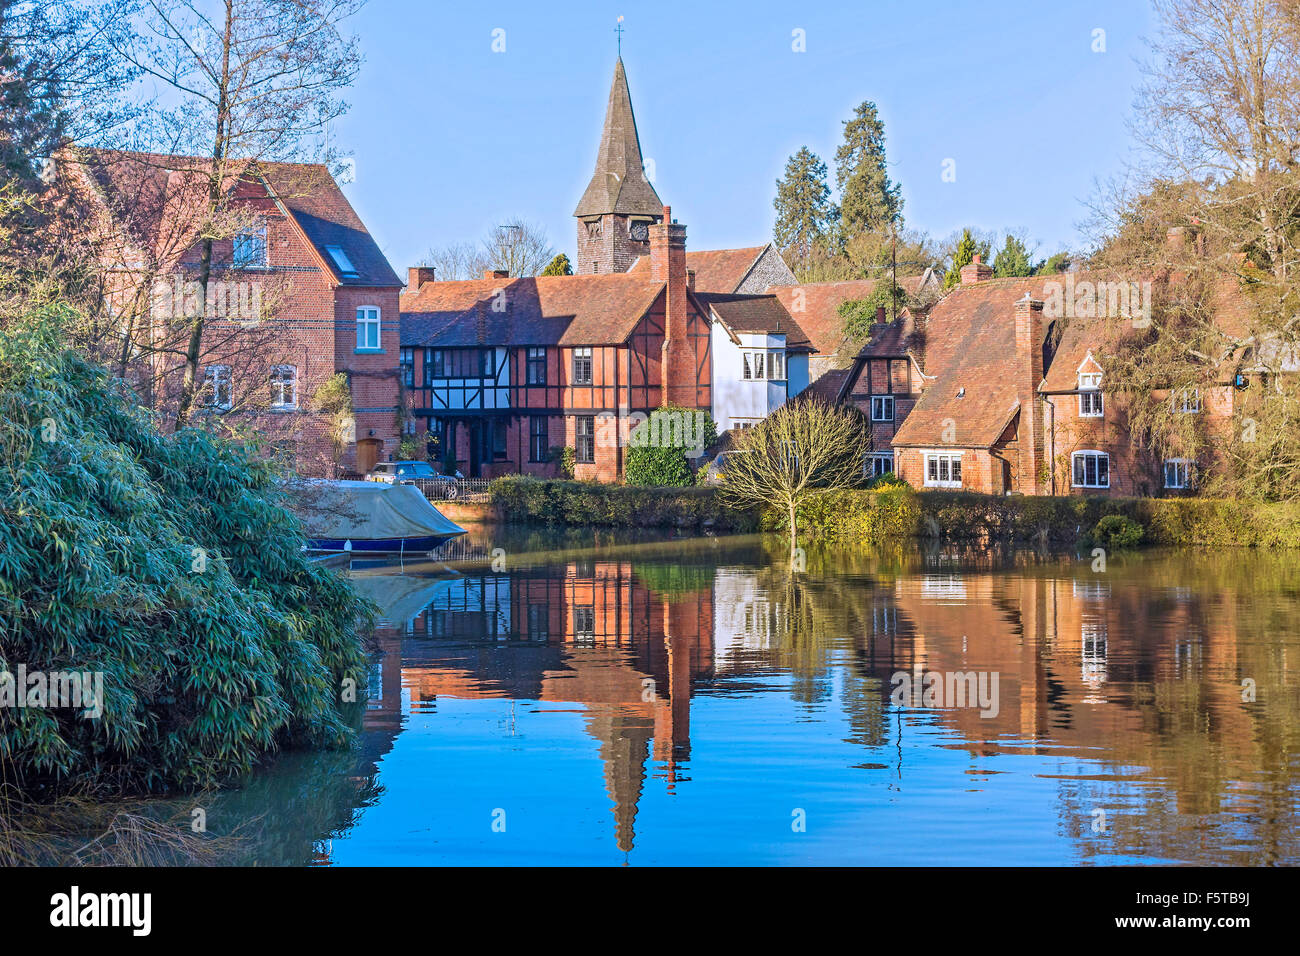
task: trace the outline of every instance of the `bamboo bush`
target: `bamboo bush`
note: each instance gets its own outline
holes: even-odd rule
[[[252,448],[191,427],[166,436],[108,373],[59,345],[65,316],[45,314],[23,323],[23,331],[0,331],[0,671],[102,672],[103,716],[89,720],[77,709],[0,707],[0,783],[28,796],[86,784],[137,792],[202,787],[248,771],[262,754],[285,745],[343,745],[351,735],[339,708],[346,679],[364,685],[363,606],[341,575],[307,561],[298,521],[284,509],[276,470]]]

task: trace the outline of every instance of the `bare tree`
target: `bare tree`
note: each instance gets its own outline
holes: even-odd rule
[[[434,267],[436,278],[443,280],[480,279],[487,270],[503,270],[511,277],[534,276],[542,272],[556,254],[542,226],[520,219],[515,219],[493,229],[479,242],[461,241],[430,249],[418,265]]]
[[[869,448],[867,430],[860,412],[852,408],[827,404],[808,397],[786,403],[753,427],[740,432],[727,459],[723,477],[723,495],[738,505],[781,508],[789,521],[790,557],[794,568],[798,538],[797,512],[801,503],[822,492],[854,486],[863,481],[865,456]]]
[[[555,252],[542,226],[523,220],[516,220],[496,227],[483,242],[483,252],[488,268],[505,271],[510,277],[534,276],[541,272],[554,256]]]
[[[214,246],[218,240],[234,238],[247,224],[237,185],[257,175],[260,163],[294,160],[328,164],[338,158],[327,141],[330,124],[348,109],[340,94],[351,82],[361,63],[354,38],[343,34],[341,24],[361,7],[365,0],[143,0],[136,41],[120,50],[126,61],[166,89],[165,108],[154,113],[147,133],[164,142],[168,151],[202,158],[203,199],[197,211],[200,252],[197,281],[205,291],[214,270]],[[189,318],[177,418],[178,425],[186,423],[197,397],[206,318],[202,311]]]
[[[435,268],[435,277],[440,280],[464,280],[481,278],[484,270],[488,268],[486,256],[478,244],[466,241],[451,243],[445,246],[432,248],[417,265]]]

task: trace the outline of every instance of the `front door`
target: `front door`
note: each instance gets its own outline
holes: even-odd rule
[[[372,469],[378,461],[382,448],[382,441],[378,439],[362,439],[357,442],[357,450],[356,454],[357,470],[363,477]]]

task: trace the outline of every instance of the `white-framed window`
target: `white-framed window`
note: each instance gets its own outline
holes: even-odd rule
[[[876,422],[893,422],[895,417],[895,398],[891,395],[871,396],[871,421]]]
[[[742,374],[744,380],[765,380],[766,364],[766,352],[742,352]]]
[[[864,459],[864,475],[870,478],[876,478],[894,471],[893,452],[873,452],[866,455]]]
[[[250,269],[265,268],[267,264],[267,227],[262,225],[244,230],[234,237],[232,243],[232,257],[234,267],[238,269]]]
[[[375,306],[361,306],[356,309],[357,323],[357,349],[380,349],[380,309]]]
[[[1103,395],[1100,389],[1101,373],[1081,373],[1078,377],[1079,382],[1078,387],[1080,391],[1078,396],[1080,417],[1102,417],[1104,413],[1104,404]]]
[[[1192,487],[1195,481],[1195,463],[1189,459],[1175,458],[1165,460],[1163,464],[1164,484],[1165,489],[1184,489]]]
[[[591,347],[580,347],[573,350],[572,365],[572,383],[576,385],[588,385],[593,384],[594,378],[593,352]]]
[[[785,353],[782,351],[769,351],[767,354],[767,379],[775,381],[784,381],[786,378],[785,367]]]
[[[924,456],[924,485],[928,487],[953,488],[962,488],[961,463],[962,456],[960,452],[927,452]]]
[[[294,365],[273,365],[271,369],[270,377],[271,397],[271,409],[293,409],[297,407],[297,371]]]
[[[1176,413],[1191,414],[1199,413],[1201,409],[1200,388],[1186,388],[1177,390],[1173,394],[1171,401],[1172,410]]]
[[[218,411],[229,411],[233,406],[233,401],[231,367],[227,365],[210,365],[205,367],[203,384],[201,392],[200,401],[202,407]]]
[[[1074,452],[1072,456],[1072,483],[1074,487],[1095,488],[1109,488],[1109,453],[1090,450]]]

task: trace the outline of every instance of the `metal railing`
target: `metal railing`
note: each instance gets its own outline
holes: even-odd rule
[[[401,478],[402,482],[417,485],[430,501],[486,502],[490,500],[489,487],[491,479],[482,478],[454,478],[439,476],[434,478]]]

